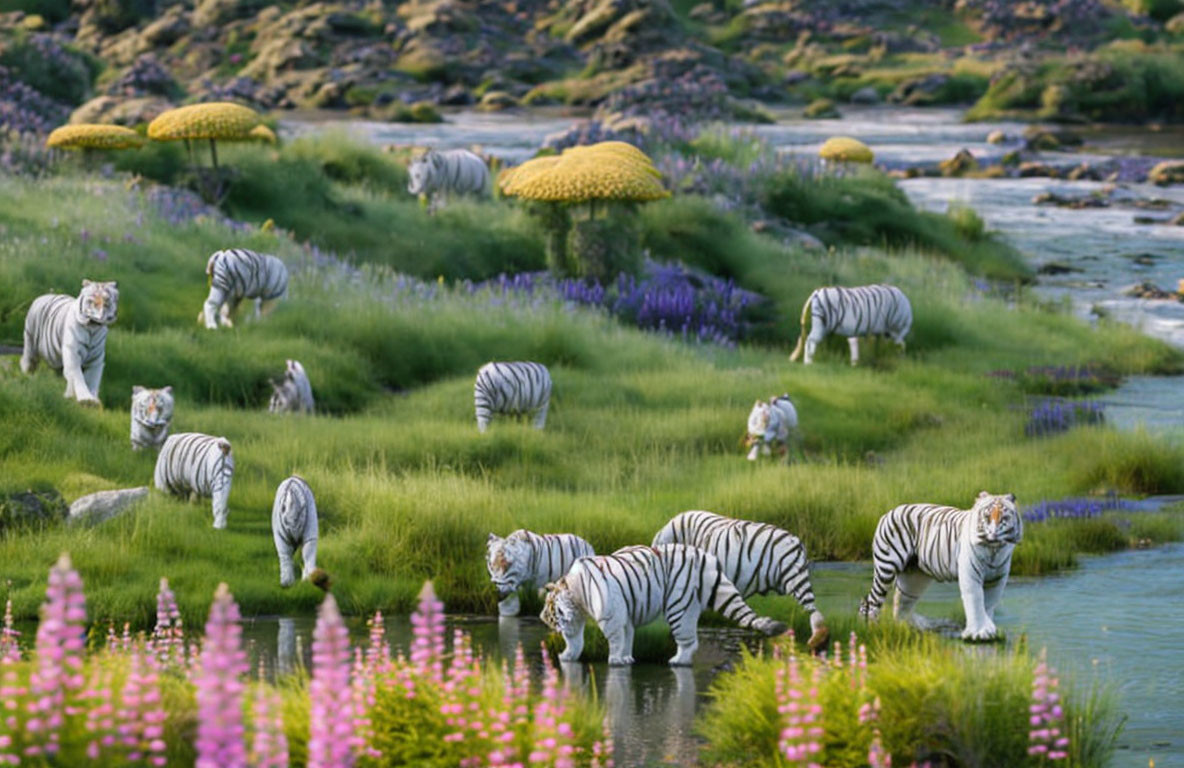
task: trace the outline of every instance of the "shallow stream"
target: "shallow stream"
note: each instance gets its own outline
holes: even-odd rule
[[[1033,647],[1047,646],[1051,661],[1082,686],[1095,681],[1114,685],[1130,718],[1114,763],[1117,768],[1143,768],[1152,757],[1159,768],[1184,768],[1184,544],[1084,559],[1081,568],[1059,576],[1011,581],[997,619],[1011,638],[1026,633]],[[1168,218],[1184,209],[1184,187],[1119,186],[1109,207],[1078,210],[1034,205],[1031,198],[1042,192],[1079,196],[1101,190],[1102,182],[1029,179],[965,179],[919,178],[899,182],[917,206],[943,212],[952,201],[969,205],[1038,267],[1057,262],[1062,273],[1041,277],[1036,290],[1047,298],[1067,301],[1083,317],[1092,318],[1097,309],[1184,349],[1184,304],[1172,301],[1145,301],[1122,296],[1125,286],[1146,280],[1171,290],[1184,275],[1184,227],[1135,223],[1135,216]],[[609,708],[619,766],[692,765],[699,745],[692,732],[693,718],[717,666],[732,656],[743,636],[726,630],[704,629],[694,668],[676,671],[659,665],[638,665],[630,670],[608,669],[605,664],[571,665],[565,671],[574,685],[595,685]],[[988,145],[985,137],[996,129],[1017,137],[1024,127],[1017,124],[963,124],[954,109],[851,111],[846,119],[817,121],[786,120],[753,129],[785,152],[813,155],[828,136],[851,135],[868,143],[881,161],[893,167],[936,163],[964,148],[988,162],[1018,144]],[[572,119],[547,115],[459,113],[442,125],[335,124],[379,143],[420,144],[448,147],[480,145],[484,151],[516,161],[531,155],[546,135],[569,126]],[[1184,386],[1179,379],[1136,377],[1105,396],[1107,419],[1120,428],[1146,427],[1178,437],[1184,434]],[[1134,154],[1184,153],[1184,143],[1164,134],[1130,130],[1091,134],[1080,154],[1049,153],[1040,159],[1059,164]],[[454,617],[489,654],[503,653],[520,642],[536,661],[544,629],[535,618],[508,620]],[[814,585],[824,613],[853,612],[870,579],[868,564],[818,564]],[[284,666],[296,659],[298,639],[307,654],[312,619],[259,619],[247,630],[257,649]],[[957,593],[953,585],[938,585],[925,597],[925,610],[941,615],[957,610]],[[405,617],[390,620],[391,636],[406,648],[410,629]],[[1150,212],[1125,201],[1159,197],[1160,207]],[[284,125],[292,131],[318,130],[331,123]]]

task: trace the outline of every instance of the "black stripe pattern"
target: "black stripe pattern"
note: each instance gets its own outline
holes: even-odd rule
[[[816,346],[831,334],[838,334],[851,340],[852,364],[858,362],[858,348],[857,341],[859,337],[882,335],[890,338],[903,349],[905,338],[911,328],[912,318],[911,305],[902,291],[894,286],[882,284],[856,287],[827,287],[816,289],[809,297],[803,310],[803,320],[798,345],[790,359],[795,361],[803,349],[802,338],[804,337],[805,364],[812,363]],[[808,337],[806,329],[807,319],[810,325]]]
[[[757,615],[747,604],[713,555],[683,544],[664,544],[656,547],[636,546],[622,548],[611,555],[579,558],[563,578],[549,588],[541,618],[549,626],[563,634],[567,645],[560,658],[566,661],[577,661],[582,651],[585,615],[598,623],[610,644],[609,664],[633,664],[632,647],[635,628],[664,615],[678,646],[678,653],[669,660],[672,665],[690,665],[697,643],[697,623],[703,609],[712,609],[743,626],[769,634],[778,634],[786,630],[785,625]]]
[[[520,610],[518,590],[523,587],[541,587],[564,576],[578,558],[595,554],[593,547],[584,539],[573,534],[538,534],[520,528],[503,538],[490,533],[487,543],[486,564],[490,579],[497,590],[499,598],[499,615],[516,616]]]
[[[273,538],[279,560],[281,587],[288,587],[296,582],[294,555],[297,550],[301,550],[302,566],[301,579],[308,580],[316,567],[316,557],[318,534],[318,519],[316,503],[311,487],[303,478],[293,475],[281,482],[276,491],[272,513]]]
[[[145,448],[159,448],[167,438],[174,407],[174,400],[171,387],[159,389],[150,389],[138,386],[133,388],[131,411],[131,424],[130,437],[133,450],[141,450]]]
[[[518,416],[534,413],[533,426],[540,430],[545,426],[552,388],[552,379],[546,366],[535,362],[491,362],[479,368],[474,387],[474,397],[477,425],[480,432],[485,432],[494,414]]]
[[[226,527],[228,512],[228,499],[233,478],[234,464],[230,442],[224,437],[216,437],[199,433],[180,433],[167,438],[158,456],[155,468],[154,483],[157,490],[179,496],[212,497],[214,528],[221,529]]]
[[[105,363],[105,343],[109,326],[117,317],[119,295],[116,283],[85,281],[78,297],[58,294],[46,294],[35,299],[27,312],[24,329],[24,344],[20,365],[23,372],[32,374],[41,360],[52,369],[61,372],[66,380],[65,397],[89,403],[97,402],[102,373]]]
[[[207,328],[216,328],[219,322],[227,326],[232,325],[230,317],[243,299],[255,299],[255,317],[261,316],[264,302],[270,302],[286,296],[289,277],[286,265],[277,257],[244,249],[227,249],[215,252],[208,260],[206,270],[210,284],[209,295],[203,307],[202,318]]]

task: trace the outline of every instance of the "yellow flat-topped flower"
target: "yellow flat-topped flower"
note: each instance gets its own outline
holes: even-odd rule
[[[274,131],[266,125],[260,123],[248,133],[248,138],[255,140],[262,141],[266,143],[277,144],[277,137]]]
[[[832,137],[824,143],[819,152],[820,157],[826,160],[853,163],[860,163],[871,164],[874,159],[874,154],[868,146],[859,140],[848,137]]]
[[[243,140],[251,137],[251,131],[260,125],[260,115],[249,108],[227,102],[213,102],[182,107],[164,112],[148,125],[148,138],[159,141],[194,139],[229,140]]]
[[[52,131],[46,142],[46,147],[65,149],[122,149],[142,146],[144,139],[133,130],[122,126],[103,124],[75,124],[61,126]]]
[[[599,200],[630,202],[645,202],[670,196],[662,185],[659,176],[650,159],[644,152],[624,142],[604,142],[597,144],[569,148],[560,155],[535,158],[499,176],[499,185],[505,195],[533,201],[577,203]]]

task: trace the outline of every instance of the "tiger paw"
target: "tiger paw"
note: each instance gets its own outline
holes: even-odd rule
[[[962,640],[975,641],[986,641],[998,638],[998,630],[995,624],[988,619],[986,623],[980,626],[976,627],[968,625],[961,634]]]
[[[827,627],[822,626],[814,630],[807,642],[807,646],[813,651],[824,645],[829,637],[829,631]]]
[[[610,656],[607,663],[611,666],[628,666],[634,664],[634,658],[631,656]]]

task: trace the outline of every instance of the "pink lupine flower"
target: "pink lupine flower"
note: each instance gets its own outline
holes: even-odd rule
[[[262,664],[253,707],[253,719],[254,735],[251,751],[251,765],[255,768],[288,768],[289,762],[288,746],[284,728],[281,696],[263,682]]]
[[[818,687],[822,666],[814,663],[810,684],[806,684],[802,677],[797,656],[790,645],[790,654],[785,665],[779,669],[775,685],[779,712],[782,716],[783,727],[780,735],[779,748],[784,758],[792,765],[807,768],[821,768],[814,758],[822,749],[821,740],[823,733],[821,722],[822,709]]]
[[[354,754],[352,734],[353,725],[350,680],[350,655],[348,631],[342,619],[332,594],[327,594],[319,609],[313,642],[313,672],[309,690],[310,704],[310,732],[308,746],[308,768],[348,768],[354,764]]]
[[[427,581],[420,593],[418,610],[411,616],[414,638],[410,655],[411,664],[420,672],[425,674],[437,683],[441,682],[443,670],[442,660],[444,655],[444,626],[443,603],[438,600],[430,581]]]
[[[239,610],[226,584],[222,583],[217,588],[205,630],[206,634],[195,679],[198,712],[196,744],[197,753],[196,768],[245,768],[247,763],[243,739],[244,731],[242,716],[244,684],[242,678],[247,670],[246,655],[242,648]]]
[[[84,728],[90,736],[87,748],[87,755],[92,761],[97,760],[104,750],[115,744],[112,693],[113,663],[111,659],[104,659],[103,662],[94,664],[86,686],[79,698],[85,703],[86,717]]]
[[[15,713],[20,706],[20,701],[27,693],[27,688],[21,685],[16,667],[21,657],[17,639],[20,634],[13,629],[11,599],[6,608],[4,631],[2,636],[3,650],[0,654],[0,714],[6,727],[11,731],[16,731],[18,726]],[[0,765],[19,765],[20,758],[10,736],[0,734]]]
[[[21,656],[19,641],[20,632],[15,631],[11,599],[7,599],[3,627],[0,631],[0,659],[10,659],[14,661],[19,661]]]
[[[74,712],[69,700],[84,686],[82,671],[86,612],[81,578],[72,567],[69,556],[64,553],[50,570],[46,601],[43,605],[35,643],[35,667],[30,677],[30,693],[29,718],[25,723],[29,744],[24,753],[31,756],[56,754],[60,744],[60,732],[66,715]]]
[[[132,762],[146,761],[155,766],[165,766],[163,734],[163,725],[168,713],[164,710],[159,685],[159,680],[151,659],[145,659],[144,653],[139,646],[133,645],[129,655],[128,672],[120,697],[120,707],[116,717],[119,742],[124,748],[127,759]]]
[[[1050,761],[1064,760],[1068,758],[1069,738],[1061,731],[1064,715],[1058,691],[1059,680],[1055,675],[1055,671],[1046,663],[1046,650],[1042,650],[1040,659],[1034,671],[1032,702],[1029,708],[1030,716],[1029,720],[1030,726],[1028,754]]]
[[[157,617],[150,644],[156,662],[163,666],[183,666],[185,662],[184,635],[183,626],[174,595],[166,578],[161,578],[157,599]]]

